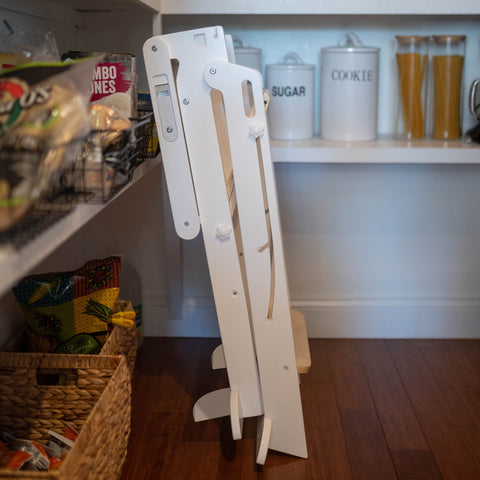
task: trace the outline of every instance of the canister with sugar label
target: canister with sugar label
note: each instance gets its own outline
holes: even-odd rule
[[[364,46],[354,33],[347,33],[341,40],[338,46],[322,48],[321,53],[320,104],[320,134],[324,139],[342,141],[363,141],[374,140],[377,134],[378,86],[379,48]]]
[[[291,140],[301,140],[313,137],[314,129],[314,65],[305,64],[296,53],[290,52],[283,57],[283,63],[267,65],[266,70],[266,84],[271,96],[268,112],[270,135],[272,139]]]
[[[240,37],[233,35],[232,37],[234,48],[236,64],[255,69],[262,73],[262,49],[253,47],[247,45]]]

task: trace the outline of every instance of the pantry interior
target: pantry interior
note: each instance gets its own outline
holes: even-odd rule
[[[279,62],[286,51],[294,51],[307,63],[314,64],[316,86],[315,131],[318,136],[318,80],[320,48],[336,44],[343,33],[354,30],[365,45],[380,47],[378,139],[372,142],[330,142],[317,138],[295,142],[272,140],[271,145],[276,177],[292,306],[304,312],[310,337],[477,337],[480,331],[478,317],[480,306],[480,261],[477,253],[480,225],[478,204],[479,146],[458,140],[445,142],[429,140],[408,142],[393,140],[395,99],[394,34],[467,34],[464,76],[463,131],[476,123],[465,104],[469,84],[479,76],[480,34],[478,28],[480,11],[474,0],[436,2],[434,10],[425,2],[404,2],[400,5],[384,5],[379,2],[338,2],[333,6],[325,2],[284,2],[280,8],[275,2],[231,2],[147,1],[57,2],[1,1],[1,15],[19,30],[53,31],[60,50],[118,51],[137,54],[138,90],[147,90],[141,49],[145,40],[154,33],[165,33],[212,25],[222,25],[227,33],[238,35],[245,43],[262,49],[264,65]],[[23,324],[10,291],[12,284],[27,273],[74,268],[88,259],[120,254],[137,269],[141,277],[145,336],[219,336],[202,240],[180,241],[174,232],[162,178],[161,160],[159,156],[142,165],[131,184],[107,205],[84,205],[19,250],[4,249],[0,258],[4,274],[1,284],[2,344]]]
[[[304,61],[315,65],[315,138],[296,142],[273,140],[271,145],[276,177],[286,263],[292,306],[304,313],[310,338],[478,338],[480,334],[480,260],[476,250],[480,239],[480,193],[477,183],[480,172],[480,146],[457,140],[447,142],[428,140],[407,142],[393,139],[395,100],[394,35],[399,34],[466,34],[462,124],[464,132],[476,123],[465,104],[469,85],[480,76],[480,7],[476,0],[426,2],[410,0],[397,4],[374,1],[316,1],[256,2],[173,0],[16,0],[0,0],[0,13],[15,29],[53,32],[60,50],[127,52],[137,55],[138,90],[148,90],[142,55],[143,42],[153,34],[168,33],[217,24],[263,52],[263,65],[279,62],[287,51],[295,51]],[[200,237],[182,242],[174,232],[163,175],[160,155],[141,164],[130,183],[113,199],[104,205],[78,205],[75,210],[17,250],[7,247],[0,249],[0,316],[0,345],[4,344],[25,324],[10,290],[15,281],[30,273],[74,269],[90,259],[119,254],[138,271],[141,281],[145,337],[219,337],[219,333],[203,244]],[[318,117],[320,48],[337,44],[342,34],[353,30],[365,44],[380,48],[378,140],[370,142],[333,142],[320,139]],[[187,340],[184,348],[195,350]]]

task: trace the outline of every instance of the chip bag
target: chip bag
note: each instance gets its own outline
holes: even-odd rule
[[[73,164],[81,151],[82,143],[90,131],[90,124],[87,111],[89,86],[98,59],[91,58],[69,64],[57,63],[30,63],[0,72],[0,231],[8,229],[25,215],[31,209],[35,202],[55,190],[63,172]]]
[[[91,260],[75,271],[34,275],[25,278],[13,287],[13,292],[32,332],[31,340],[35,351],[50,353],[90,354],[99,352],[108,335],[111,313],[119,293],[121,257],[114,256],[101,260]]]

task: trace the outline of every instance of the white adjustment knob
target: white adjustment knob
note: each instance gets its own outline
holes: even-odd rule
[[[264,134],[265,126],[262,124],[258,122],[256,123],[254,123],[249,126],[249,133],[256,138],[257,138],[263,135]]]
[[[232,232],[232,228],[230,225],[226,224],[221,224],[217,226],[216,235],[220,240],[226,240],[230,238]]]

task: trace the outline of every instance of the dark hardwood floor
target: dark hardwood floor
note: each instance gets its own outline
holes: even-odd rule
[[[132,432],[122,480],[203,479],[332,480],[480,480],[480,340],[310,340],[312,363],[311,371],[302,377],[301,389],[309,454],[308,459],[300,459],[270,451],[264,467],[255,466],[255,419],[244,419],[244,439],[233,442],[228,418],[195,423],[192,416],[193,403],[203,394],[228,385],[225,372],[210,370],[210,355],[220,339],[181,339],[147,338],[138,354],[133,386]]]

